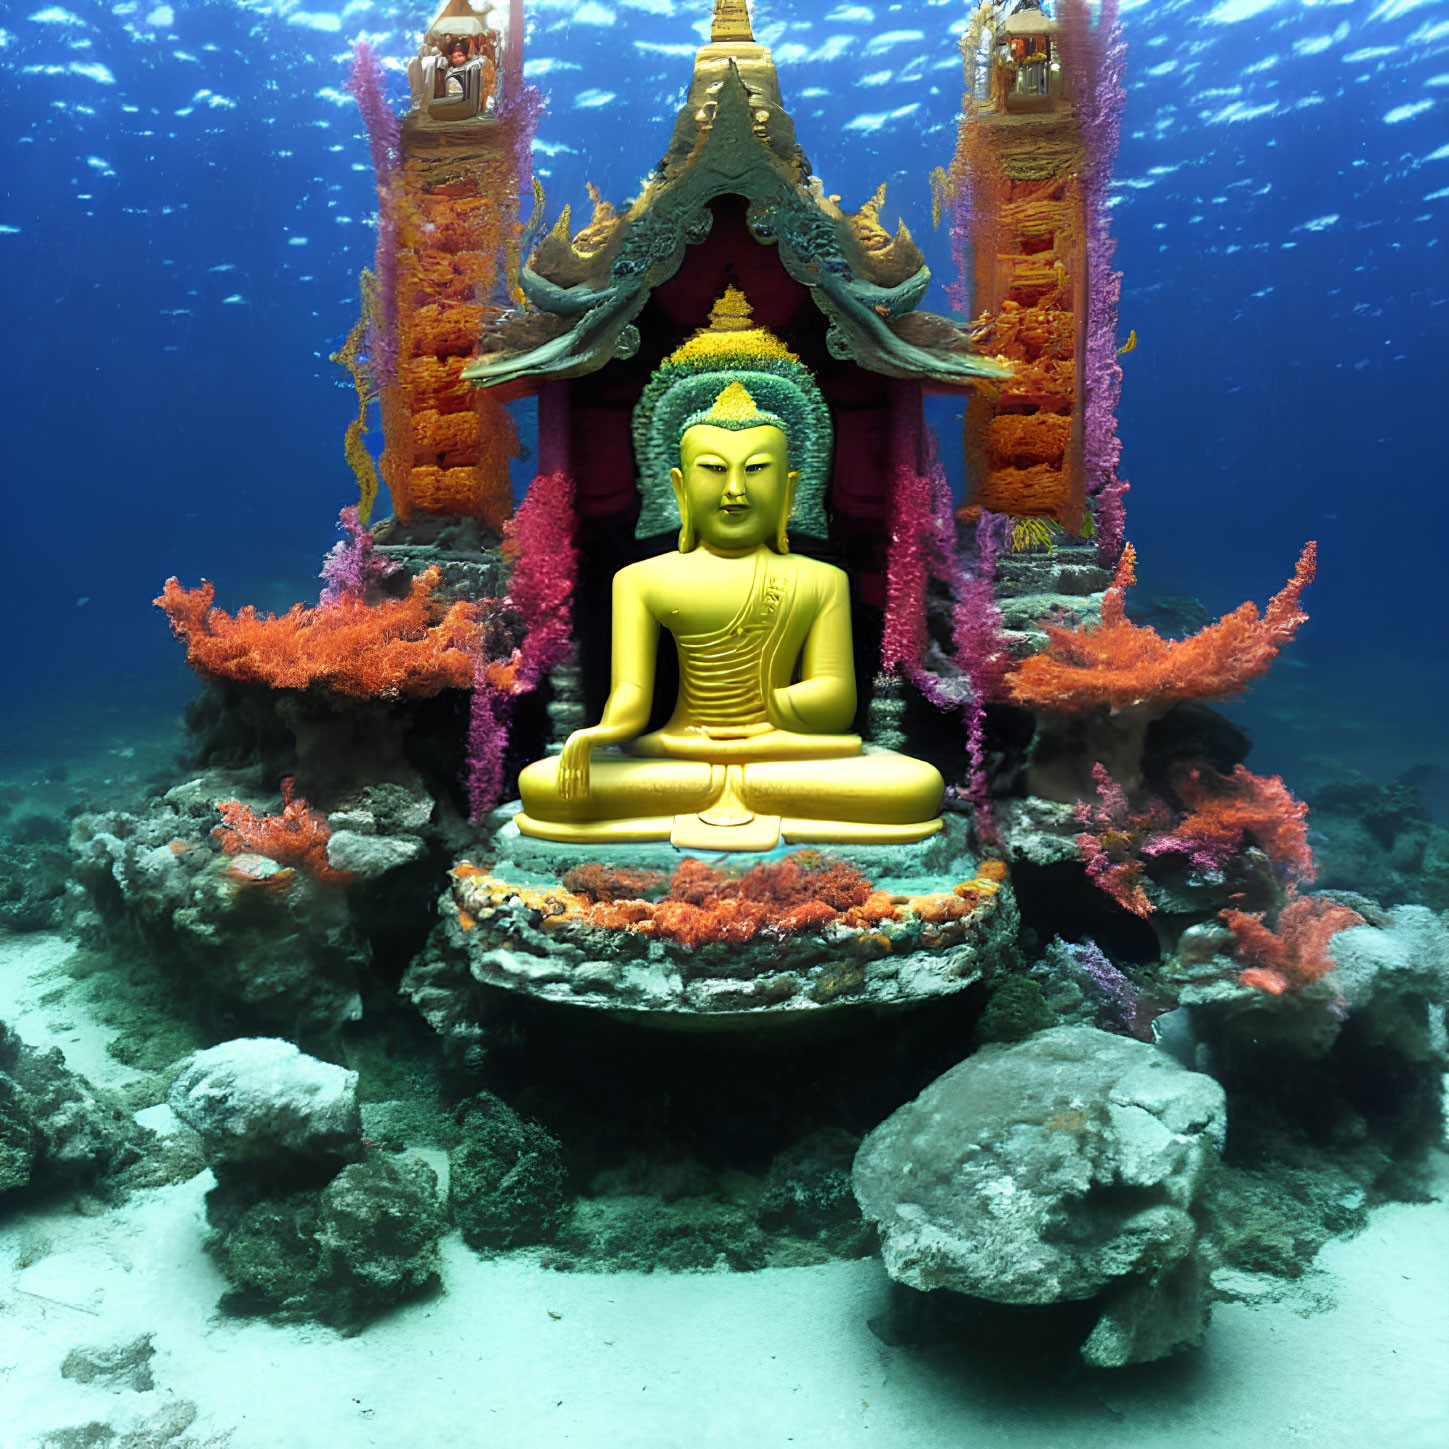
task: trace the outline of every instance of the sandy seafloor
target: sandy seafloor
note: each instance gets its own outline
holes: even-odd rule
[[[208,1173],[109,1208],[93,1203],[20,1213],[0,1223],[0,1449],[31,1449],[56,1430],[109,1424],[117,1439],[73,1437],[71,1442],[161,1443],[165,1425],[192,1421],[174,1443],[187,1449],[348,1449],[352,1446],[585,1446],[589,1449],[671,1449],[675,1446],[1038,1446],[1042,1449],[1303,1445],[1323,1449],[1442,1449],[1449,1444],[1449,1157],[1437,1162],[1438,1201],[1380,1207],[1357,1237],[1328,1243],[1310,1274],[1279,1302],[1218,1303],[1204,1348],[1162,1363],[1113,1372],[1075,1370],[1050,1383],[948,1347],[889,1347],[868,1326],[887,1306],[890,1285],[878,1260],[748,1273],[604,1275],[545,1271],[529,1253],[481,1260],[453,1233],[443,1240],[443,1292],[388,1315],[354,1338],[315,1325],[284,1326],[218,1314],[223,1276],[202,1250]],[[61,967],[72,945],[57,935],[0,939],[0,1016],[34,1046],[60,1045],[73,1068],[99,1084],[123,1084],[129,1072],[105,1053],[105,1030],[89,1018]],[[72,1347],[119,1343],[152,1333],[154,1389],[144,1392],[81,1384],[60,1375]]]

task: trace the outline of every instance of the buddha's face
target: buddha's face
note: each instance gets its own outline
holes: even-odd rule
[[[786,435],[777,427],[766,425],[736,431],[701,423],[685,431],[681,444],[681,467],[670,471],[686,532],[716,551],[739,552],[782,541],[798,474],[789,469]]]

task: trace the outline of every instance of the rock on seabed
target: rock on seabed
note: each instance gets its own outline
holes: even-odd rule
[[[1187,1070],[1154,1046],[1084,1026],[1063,1026],[1009,1046],[989,1047],[949,1071],[867,1136],[854,1162],[853,1187],[866,1215],[880,1225],[884,1262],[892,1278],[920,1290],[944,1288],[1002,1304],[1043,1305],[1103,1296],[1102,1314],[1082,1351],[1087,1362],[1102,1367],[1149,1360],[1201,1341],[1208,1309],[1197,1258],[1199,1224],[1193,1211],[1225,1140],[1225,1095],[1215,1080]]]
[[[200,1135],[207,1164],[221,1170],[296,1158],[347,1160],[360,1154],[361,1122],[356,1096],[357,1073],[306,1055],[290,1042],[272,1038],[239,1038],[194,1054],[170,1091],[169,1104],[177,1116]]]

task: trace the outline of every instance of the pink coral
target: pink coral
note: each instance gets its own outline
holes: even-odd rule
[[[521,505],[505,528],[505,554],[514,562],[507,603],[521,614],[526,630],[517,682],[519,693],[534,689],[545,673],[560,663],[570,647],[572,598],[577,574],[577,520],[574,482],[567,473],[561,471],[536,477]]]
[[[1075,839],[1089,879],[1125,909],[1145,918],[1155,910],[1143,890],[1144,872],[1139,852],[1152,834],[1169,826],[1166,810],[1157,802],[1144,811],[1132,811],[1123,791],[1100,762],[1094,765],[1092,773],[1100,803],[1077,802],[1076,812],[1077,823],[1090,827]]]
[[[572,478],[563,470],[537,476],[520,507],[505,528],[504,550],[514,567],[504,606],[520,616],[525,632],[521,643],[504,659],[480,649],[474,670],[474,689],[469,731],[468,794],[474,820],[496,806],[505,780],[504,758],[515,699],[536,689],[546,674],[565,660],[572,644],[572,601],[577,571],[577,519]]]
[[[914,412],[899,396],[894,403],[899,434],[891,491],[891,533],[887,566],[887,596],[881,648],[882,669],[902,673],[938,708],[964,714],[968,762],[967,797],[975,807],[978,832],[988,841],[995,838],[985,759],[985,704],[999,695],[1008,668],[1009,650],[995,596],[995,567],[1002,540],[1002,518],[984,512],[977,522],[975,570],[968,576],[959,556],[952,497],[943,467],[933,457],[924,469],[915,461],[923,451],[930,454]],[[952,693],[926,668],[928,591],[932,577],[945,584],[954,600],[952,619],[952,662],[970,683],[969,699]]]

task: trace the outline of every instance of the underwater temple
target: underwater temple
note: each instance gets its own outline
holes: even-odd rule
[[[847,202],[810,163],[810,138],[746,0],[650,11],[650,33],[699,28],[693,59],[667,46],[684,100],[656,136],[599,126],[586,142],[629,154],[643,180],[632,199],[549,197],[534,162],[550,103],[529,76],[526,1],[449,0],[400,48],[358,41],[349,75],[375,172],[376,246],[353,329],[333,358],[356,394],[338,473],[355,475],[316,597],[282,612],[218,606],[216,584],[168,579],[156,600],[198,678],[183,755],[142,799],[75,814],[65,896],[99,1009],[129,1023],[131,1113],[0,1020],[0,1210],[81,1188],[113,1202],[150,1191],[186,1261],[209,1274],[218,1323],[381,1344],[407,1358],[417,1312],[469,1340],[460,1284],[513,1273],[559,1328],[559,1361],[592,1365],[613,1338],[565,1339],[593,1292],[687,1297],[707,1274],[753,1283],[763,1305],[782,1274],[855,1285],[811,1331],[978,1382],[1008,1361],[1097,1387],[1207,1359],[1218,1314],[1292,1302],[1319,1249],[1427,1184],[1444,1125],[1449,932],[1431,905],[1344,887],[1290,782],[1249,768],[1252,739],[1224,710],[1294,648],[1318,562],[1312,540],[1251,600],[1222,615],[1138,598],[1117,411],[1137,333],[1121,329],[1109,195],[1122,110],[1125,47],[1115,4],[998,0],[960,7],[960,121],[930,180],[932,212],[892,223],[885,185]],[[149,1383],[150,1340],[89,1356],[83,1382]],[[678,1427],[627,1437],[633,1409],[585,1443],[667,1445]],[[563,1310],[540,1284],[586,1285]]]

